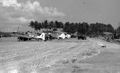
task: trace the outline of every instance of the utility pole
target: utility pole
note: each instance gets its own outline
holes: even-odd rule
[[[19,31],[20,25],[19,23],[17,30],[18,33]]]

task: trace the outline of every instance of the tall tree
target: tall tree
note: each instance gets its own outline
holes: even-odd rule
[[[120,26],[116,29],[116,33],[119,34],[120,34]]]
[[[110,24],[108,24],[107,27],[107,32],[109,32],[113,33],[115,31],[112,25]]]
[[[34,21],[31,21],[29,25],[31,28],[35,28],[35,26]]]
[[[78,30],[77,30],[79,34],[87,34],[89,30],[89,26],[88,23],[84,22],[83,23],[79,23]]]
[[[48,21],[46,20],[43,22],[44,26],[43,24],[44,28],[48,28]]]

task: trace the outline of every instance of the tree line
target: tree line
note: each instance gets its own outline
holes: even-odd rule
[[[111,24],[97,23],[99,22],[95,23],[91,23],[89,24],[86,22],[81,22],[77,23],[67,22],[64,23],[56,20],[57,21],[48,21],[46,20],[42,22],[35,21],[31,21],[29,25],[29,26],[36,30],[40,30],[44,28],[45,29],[55,29],[56,30],[60,28],[61,29],[63,29],[63,31],[68,33],[71,34],[76,33],[76,32],[80,34],[89,35],[93,34],[96,35],[94,34],[98,35],[103,33],[104,32],[116,33],[120,33],[120,27],[116,28],[118,29],[114,29],[114,28]]]

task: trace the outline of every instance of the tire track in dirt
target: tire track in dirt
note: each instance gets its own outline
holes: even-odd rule
[[[30,71],[34,69],[39,68],[41,71],[41,68],[45,69],[50,67],[51,70],[51,66],[55,64],[56,62],[65,58],[70,59],[70,60],[74,58],[72,57],[78,57],[76,56],[81,55],[81,53],[90,48],[92,48],[96,45],[94,45],[91,47],[89,47],[93,44],[94,44],[96,43],[84,42],[77,43],[79,42],[75,43],[62,43],[64,44],[57,46],[58,45],[54,46],[56,45],[50,45],[46,46],[46,44],[40,46],[44,46],[42,48],[39,48],[39,46],[35,47],[34,46],[30,47],[32,48],[29,52],[32,53],[34,53],[34,55],[32,57],[19,60],[20,61],[16,61],[10,62],[11,64],[7,65],[9,66],[11,65],[12,68],[12,62],[13,64],[13,66],[18,64],[18,66],[19,66],[25,69],[29,67],[31,69],[29,69]],[[29,47],[27,48],[25,49],[27,50],[29,49]],[[13,72],[16,71],[14,68]],[[49,46],[53,46],[54,47],[49,47]],[[31,72],[27,72],[25,73],[29,73]],[[35,48],[35,50],[32,49]],[[26,52],[21,52],[24,53]],[[4,71],[3,73],[5,73]]]

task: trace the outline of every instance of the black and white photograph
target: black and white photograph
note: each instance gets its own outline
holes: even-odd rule
[[[120,73],[120,0],[0,0],[0,73]]]

